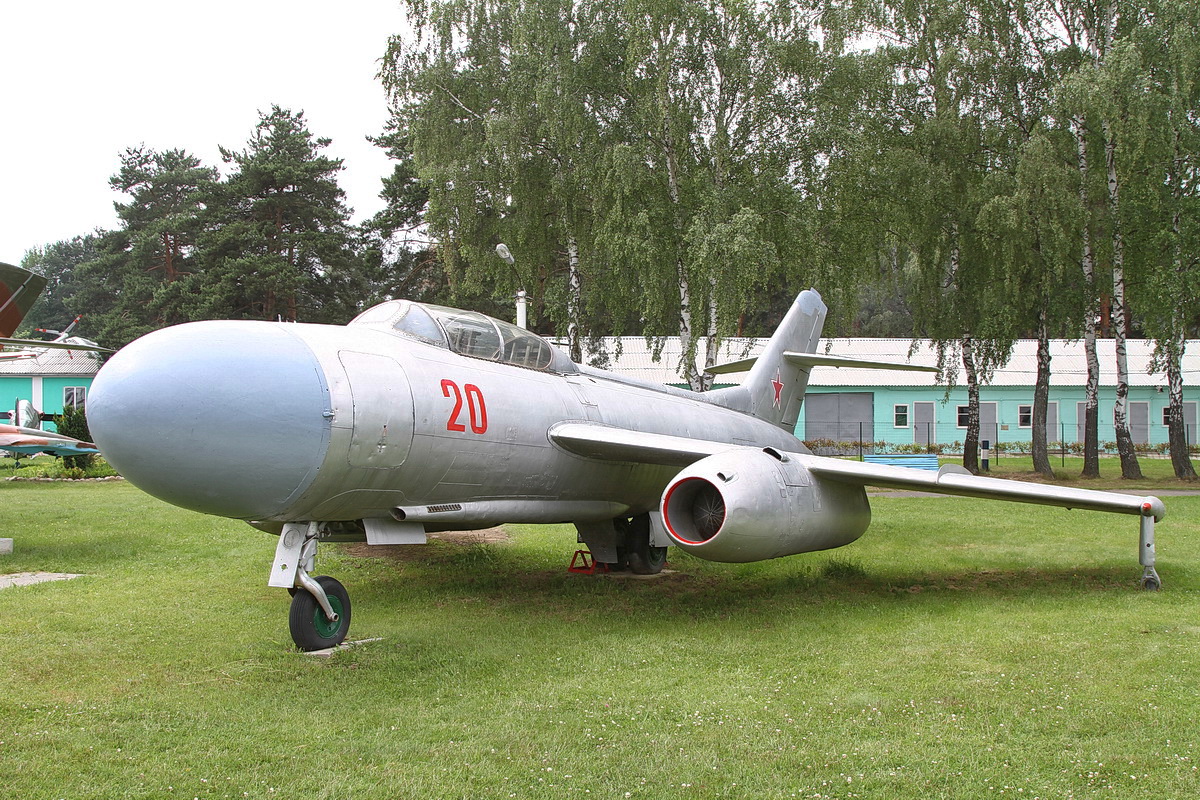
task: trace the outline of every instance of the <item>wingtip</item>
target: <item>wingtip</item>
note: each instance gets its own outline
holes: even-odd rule
[[[1165,516],[1166,512],[1165,505],[1162,500],[1155,496],[1147,496],[1142,499],[1141,512],[1142,516],[1150,516],[1154,518],[1156,522],[1162,520]]]

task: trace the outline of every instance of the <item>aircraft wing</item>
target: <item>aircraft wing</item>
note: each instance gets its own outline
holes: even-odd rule
[[[956,465],[944,465],[939,472],[789,452],[785,458],[797,461],[818,478],[856,485],[1019,502],[1148,516],[1161,519],[1166,512],[1160,498],[977,476]],[[549,434],[552,441],[572,453],[593,459],[677,466],[686,466],[709,456],[734,450],[760,450],[756,447],[640,432],[593,423],[567,422],[553,426]]]
[[[685,466],[710,455],[743,447],[742,445],[726,444],[705,440],[646,433],[594,423],[578,422],[565,422],[554,425],[549,432],[549,438],[565,450],[584,457],[605,460],[673,466]]]
[[[78,440],[55,433],[12,425],[0,424],[0,450],[28,455],[45,452],[57,456],[69,456],[95,454],[98,450],[95,444]]]
[[[94,352],[109,353],[116,352],[109,348],[105,348],[98,345],[63,341],[41,340],[4,337],[0,337],[0,345],[26,347],[33,350],[40,349],[52,349],[75,350]],[[14,354],[14,358],[26,354]]]
[[[47,282],[47,278],[11,264],[0,263],[0,335],[9,336],[15,331],[44,288]]]
[[[943,465],[939,472],[817,456],[794,454],[789,456],[798,460],[812,473],[826,479],[859,485],[989,499],[1005,500],[1062,507],[1122,513],[1140,516],[1154,516],[1157,521],[1165,515],[1165,508],[1160,498],[1034,483],[973,475],[961,466],[951,464]]]

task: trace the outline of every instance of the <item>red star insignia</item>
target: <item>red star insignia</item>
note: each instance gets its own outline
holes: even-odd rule
[[[773,406],[777,408],[781,407],[781,395],[784,385],[781,381],[779,369],[777,371],[776,376],[772,379],[771,383],[774,389],[774,393]]]

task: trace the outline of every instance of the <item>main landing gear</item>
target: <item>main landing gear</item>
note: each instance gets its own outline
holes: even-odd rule
[[[636,574],[650,575],[660,573],[666,564],[667,547],[656,547],[651,544],[651,526],[649,514],[642,514],[627,520],[615,520],[617,531],[623,535],[624,545],[622,549],[630,571]]]
[[[659,574],[666,564],[667,547],[663,541],[656,543],[650,515],[644,513],[633,517],[585,523],[576,523],[580,542],[585,543],[596,561],[608,564],[610,568],[617,570],[628,569],[636,574]]]
[[[288,589],[292,596],[289,618],[289,627],[294,642],[301,651],[313,651],[336,646],[344,640],[348,632],[351,618],[351,606],[347,591],[337,579],[327,576],[311,576],[318,542],[322,535],[319,524],[315,522],[303,523],[287,523],[280,535],[269,585]]]

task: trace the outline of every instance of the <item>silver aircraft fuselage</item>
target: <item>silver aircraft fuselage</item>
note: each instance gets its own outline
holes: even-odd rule
[[[803,452],[799,440],[770,422],[689,396],[689,392],[647,385],[561,360],[563,371],[537,370],[468,356],[371,327],[236,321],[189,323],[152,333],[123,348],[103,369],[92,388],[88,412],[106,457],[133,483],[168,502],[206,513],[265,523],[298,520],[348,520],[396,517],[397,509],[420,509],[426,529],[484,527],[505,522],[595,522],[654,510],[679,466],[595,461],[572,453],[555,444],[547,433],[565,421],[586,421],[657,434]]]

